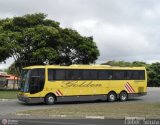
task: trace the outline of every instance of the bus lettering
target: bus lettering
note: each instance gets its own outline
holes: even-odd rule
[[[60,86],[64,88],[73,87],[100,87],[103,85],[99,84],[94,84],[93,81],[88,82],[78,83],[78,81],[71,81],[67,82],[64,82],[62,86]]]

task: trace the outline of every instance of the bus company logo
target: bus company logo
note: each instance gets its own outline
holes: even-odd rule
[[[63,96],[63,93],[59,90],[58,89],[55,93],[56,96]]]
[[[3,124],[1,125],[8,125],[8,120],[6,119],[2,119],[1,123]]]
[[[72,87],[102,87],[102,84],[96,83],[96,84],[92,82],[94,81],[85,82],[71,81],[68,82],[63,82],[63,85],[61,87],[65,88]]]
[[[127,92],[132,93],[136,92],[135,91],[131,85],[130,85],[128,81],[124,86],[127,91]]]

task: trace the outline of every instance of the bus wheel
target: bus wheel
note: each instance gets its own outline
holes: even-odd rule
[[[46,104],[51,105],[55,103],[56,101],[56,99],[54,95],[50,94],[48,94],[45,98],[45,100]]]
[[[128,99],[128,95],[127,92],[123,91],[122,91],[119,96],[120,101],[126,101]]]
[[[114,102],[116,99],[116,93],[114,92],[110,92],[107,96],[108,101],[110,102]]]

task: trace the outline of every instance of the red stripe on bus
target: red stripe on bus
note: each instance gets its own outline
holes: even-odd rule
[[[60,95],[56,90],[56,95],[60,96],[58,95]]]
[[[132,93],[132,91],[129,87],[129,85],[128,87],[126,83],[125,85],[126,90],[127,89],[129,93]]]
[[[133,92],[133,91],[127,83],[126,85],[129,89],[132,94]]]
[[[63,94],[60,90],[57,90],[62,96]]]
[[[127,87],[125,86],[124,86],[128,93],[130,93]]]
[[[128,86],[129,85],[133,92],[135,92],[135,91],[129,83],[127,81]]]
[[[131,92],[131,91],[126,84],[125,87],[130,94]]]

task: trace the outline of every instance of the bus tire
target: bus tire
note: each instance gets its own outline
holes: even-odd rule
[[[119,96],[119,100],[122,101],[126,101],[128,99],[128,95],[127,92],[123,91],[122,91]]]
[[[110,102],[114,102],[115,101],[117,96],[115,92],[109,92],[107,96],[107,100]]]
[[[48,94],[45,98],[45,100],[46,104],[51,105],[55,104],[56,100],[56,97],[52,94]]]

